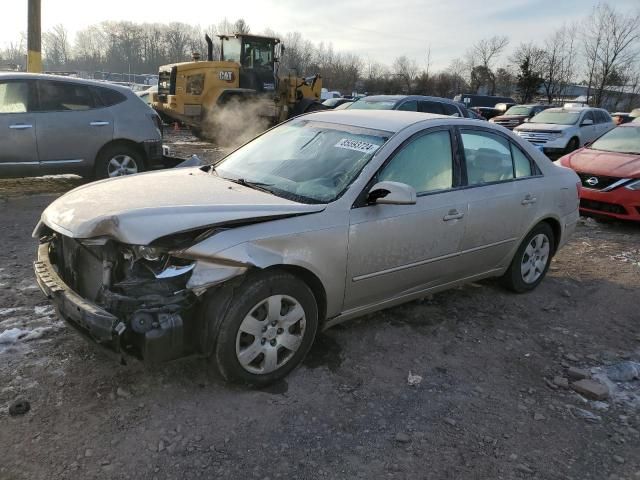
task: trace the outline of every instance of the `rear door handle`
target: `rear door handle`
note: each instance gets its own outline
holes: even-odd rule
[[[109,125],[110,122],[106,121],[93,121],[88,125],[93,126],[105,126]]]
[[[28,129],[32,128],[32,125],[30,124],[13,124],[9,126],[10,129],[14,129],[19,130]]]
[[[536,197],[529,194],[525,196],[525,197],[521,202],[522,206],[523,205],[533,204],[537,202],[537,197]]]
[[[461,213],[454,209],[453,209],[448,212],[448,214],[443,217],[443,221],[449,221],[463,218],[465,213]]]

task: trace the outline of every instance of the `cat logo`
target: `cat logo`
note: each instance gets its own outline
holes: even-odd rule
[[[228,82],[232,82],[234,79],[234,75],[233,71],[220,71],[218,77],[219,75],[219,80]]]

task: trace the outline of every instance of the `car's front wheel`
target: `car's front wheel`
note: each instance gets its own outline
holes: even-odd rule
[[[502,278],[503,284],[508,288],[516,292],[521,293],[530,291],[537,287],[547,273],[554,251],[554,236],[552,228],[545,222],[543,222],[534,227],[525,238],[519,247],[511,263],[509,268]]]
[[[287,272],[269,271],[255,274],[247,278],[234,294],[224,318],[218,323],[217,339],[215,343],[214,358],[218,368],[224,378],[228,381],[256,386],[263,386],[283,378],[301,362],[311,347],[318,327],[318,310],[315,298],[309,287],[302,281]]]
[[[144,164],[142,156],[137,150],[127,145],[121,144],[116,144],[107,147],[99,154],[96,160],[95,171],[95,177],[99,179],[104,178],[110,178],[138,173],[144,171]]]
[[[565,148],[565,152],[563,153],[567,154],[572,152],[578,149],[580,145],[578,138],[574,137],[570,139],[570,140]]]

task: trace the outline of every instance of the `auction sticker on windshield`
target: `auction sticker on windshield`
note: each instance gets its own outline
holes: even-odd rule
[[[379,145],[373,144],[368,142],[356,140],[344,138],[338,142],[334,147],[347,149],[361,152],[366,153],[372,153],[376,151],[379,147]]]

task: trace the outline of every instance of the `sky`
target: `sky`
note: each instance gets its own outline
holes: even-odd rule
[[[255,34],[269,28],[280,33],[298,31],[308,40],[333,44],[335,50],[358,54],[368,60],[391,64],[396,57],[405,55],[415,60],[424,68],[427,62],[427,50],[431,51],[431,68],[444,69],[453,58],[461,57],[469,46],[479,39],[498,34],[509,36],[511,49],[521,42],[539,41],[564,24],[585,18],[599,0],[306,0],[245,0],[233,1],[189,0],[185,2],[170,0],[137,1],[133,0],[42,0],[42,32],[57,24],[63,24],[71,35],[89,25],[108,20],[127,20],[137,22],[168,22],[175,21],[204,26],[217,23],[226,17],[230,22],[243,17]],[[3,13],[0,19],[0,47],[16,40],[27,26],[27,0],[3,0]],[[611,0],[610,4],[620,11],[634,12],[640,9],[640,0]]]

